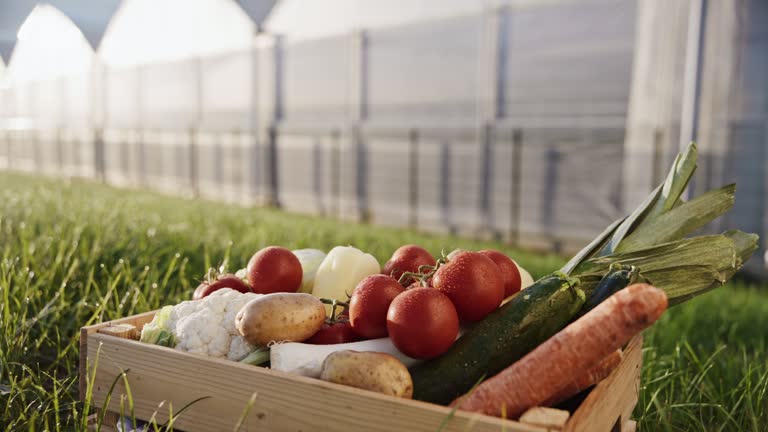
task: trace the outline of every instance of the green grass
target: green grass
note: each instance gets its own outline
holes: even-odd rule
[[[0,182],[0,430],[82,430],[87,413],[78,401],[77,387],[79,327],[137,313],[189,298],[205,268],[229,257],[230,268],[242,267],[253,252],[266,245],[277,244],[292,248],[309,247],[328,248],[340,244],[352,244],[373,254],[383,261],[402,243],[420,243],[436,254],[443,249],[497,247],[509,253],[537,277],[562,265],[562,257],[521,252],[500,244],[347,223],[289,214],[269,209],[250,209],[203,201],[182,200],[142,191],[125,191],[85,182],[69,182],[1,173]],[[647,333],[643,385],[635,414],[643,430],[763,430],[768,423],[768,359],[765,352],[768,339],[768,290],[736,282],[673,309]]]

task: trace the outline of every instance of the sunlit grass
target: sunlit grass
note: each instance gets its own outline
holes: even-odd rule
[[[373,253],[383,262],[398,245],[417,242],[437,254],[443,249],[495,247],[505,250],[538,277],[556,268],[564,261],[559,256],[525,253],[494,243],[345,223],[265,209],[251,209],[217,203],[171,198],[147,192],[119,190],[92,183],[39,179],[4,173],[0,175],[0,430],[83,430],[89,409],[78,401],[77,387],[79,327],[139,313],[188,298],[207,266],[220,264],[228,253],[230,270],[244,266],[251,254],[265,245],[276,244],[292,248],[314,247],[326,249],[339,244],[351,244]],[[763,430],[768,421],[768,360],[765,353],[768,334],[768,291],[734,284],[673,309],[647,334],[642,394],[635,413],[644,430]]]

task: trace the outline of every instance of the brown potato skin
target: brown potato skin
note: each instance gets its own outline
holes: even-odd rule
[[[388,354],[375,352],[361,352],[349,350],[333,352],[324,360],[321,378],[326,381],[377,392],[402,398],[411,399],[413,394],[413,384],[411,376],[405,365],[396,358]]]
[[[313,336],[323,325],[326,317],[324,305],[320,300],[310,294],[302,293],[274,293],[262,296],[247,303],[238,313],[235,319],[236,326],[240,334],[251,344],[264,346],[274,342],[301,342]]]

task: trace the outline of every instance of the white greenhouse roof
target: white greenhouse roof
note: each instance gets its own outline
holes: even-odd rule
[[[108,26],[99,50],[99,55],[108,65],[119,66],[171,61],[179,59],[244,49],[250,46],[256,27],[242,7],[232,0],[125,0]]]
[[[17,34],[22,24],[37,4],[49,4],[57,8],[70,18],[80,30],[93,48],[97,47],[110,20],[121,0],[101,0],[95,1],[73,0],[0,0],[0,58],[7,64],[11,56],[17,40]]]
[[[83,74],[90,71],[94,55],[93,51],[82,33],[72,21],[58,9],[50,5],[40,4],[35,7],[18,30],[16,45],[11,56],[7,69],[8,79],[14,81],[26,81],[51,79],[59,76]]]

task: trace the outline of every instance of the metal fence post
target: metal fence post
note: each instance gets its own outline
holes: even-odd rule
[[[261,170],[261,165],[259,131],[259,88],[258,84],[260,75],[259,66],[259,45],[261,40],[258,33],[252,37],[250,47],[250,72],[249,77],[251,84],[251,90],[249,104],[249,131],[251,139],[249,149],[248,162],[249,168],[246,174],[248,178],[249,192],[250,199],[257,200],[261,192],[261,182],[259,177]]]
[[[419,132],[416,128],[410,130],[409,135],[409,150],[408,154],[409,174],[409,226],[414,229],[418,226],[418,215],[419,187],[418,176],[419,172],[418,167],[419,166],[418,161],[419,152],[418,148],[419,144]]]
[[[510,187],[511,194],[510,201],[510,242],[514,245],[520,245],[521,221],[521,211],[522,175],[523,139],[523,131],[519,128],[515,128],[512,132],[511,170]]]
[[[368,117],[368,37],[366,32],[361,30],[352,34],[351,89],[351,101],[350,136],[353,141],[355,160],[354,174],[355,178],[355,193],[357,212],[357,219],[363,222],[370,221],[370,207],[368,201],[368,165],[366,144],[363,135],[362,126]]]
[[[137,147],[138,183],[142,186],[147,186],[146,172],[145,137],[143,125],[143,106],[143,99],[142,66],[137,64],[136,69],[137,79],[136,77],[137,119]]]
[[[763,182],[764,186],[762,199],[763,203],[763,232],[760,237],[762,245],[762,251],[764,252],[763,259],[763,271],[768,273],[768,241],[765,239],[768,238],[768,200],[765,195],[768,194],[768,118],[765,119],[763,131],[764,143],[763,150],[764,156],[763,171]],[[766,113],[766,117],[768,117],[768,113]]]
[[[200,196],[198,169],[198,153],[197,138],[202,126],[204,113],[203,106],[203,61],[201,57],[197,57],[196,62],[195,88],[196,94],[196,114],[194,123],[189,130],[189,168],[189,180],[192,193],[194,197]]]
[[[495,237],[500,236],[495,227],[492,197],[494,176],[493,169],[493,153],[497,141],[496,136],[497,123],[505,114],[506,72],[507,65],[508,13],[508,7],[500,7],[492,10],[486,18],[490,21],[484,40],[483,54],[480,58],[487,80],[488,85],[481,94],[482,115],[481,119],[479,140],[480,162],[480,171],[478,205],[480,216],[480,232],[488,233]]]
[[[256,143],[254,147],[251,159],[255,170],[260,170],[253,178],[258,184],[260,199],[263,204],[280,207],[277,159],[278,161],[278,127],[283,118],[283,41],[280,35],[268,35],[264,34],[254,38],[252,57],[253,74],[252,115],[251,125]],[[259,151],[259,146],[263,146],[263,158]]]
[[[683,86],[680,140],[680,150],[684,149],[688,143],[697,139],[699,123],[699,113],[701,94],[701,80],[703,65],[703,58],[707,9],[707,0],[690,0],[690,6],[686,52],[685,72]],[[689,198],[694,194],[695,177],[693,177],[688,186],[685,196]]]
[[[331,189],[330,193],[331,197],[331,209],[330,214],[334,217],[339,217],[341,209],[340,199],[340,186],[341,182],[340,163],[340,155],[341,133],[338,129],[334,129],[331,133],[331,158],[330,162],[331,168]]]
[[[269,196],[268,200],[269,204],[280,208],[278,160],[278,125],[283,119],[283,104],[284,66],[283,62],[284,58],[284,42],[282,36],[276,36],[274,40],[273,51],[273,67],[274,79],[273,110],[270,123],[267,130],[267,177],[269,188]]]
[[[105,156],[103,134],[103,127],[95,127],[93,131],[94,155],[94,166],[95,164],[94,174],[99,181],[106,182]]]

